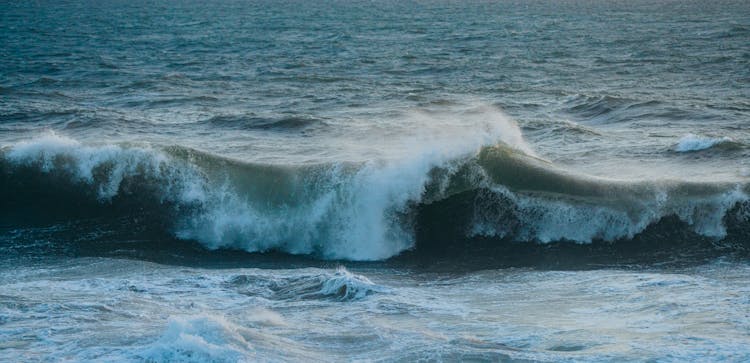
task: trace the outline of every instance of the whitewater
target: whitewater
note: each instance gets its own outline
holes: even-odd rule
[[[263,361],[507,361],[531,362],[592,361],[750,361],[750,183],[750,6],[745,2],[605,2],[544,0],[528,2],[395,2],[269,3],[260,1],[56,3],[0,4],[0,361],[250,362]]]

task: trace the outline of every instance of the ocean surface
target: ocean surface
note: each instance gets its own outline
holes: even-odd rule
[[[619,362],[750,361],[750,1],[585,0],[473,1],[111,1],[0,2],[0,361],[252,362],[259,361],[406,361]]]

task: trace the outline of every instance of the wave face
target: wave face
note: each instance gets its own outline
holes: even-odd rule
[[[677,221],[676,229],[720,242],[737,233],[747,238],[749,184],[742,182],[620,181],[574,174],[530,154],[513,124],[506,124],[503,132],[511,131],[505,142],[490,146],[461,145],[444,154],[429,149],[400,160],[375,162],[345,162],[305,165],[270,165],[240,162],[184,147],[123,144],[87,145],[53,133],[4,148],[0,162],[4,220],[21,219],[26,223],[41,223],[41,219],[71,220],[104,216],[130,230],[148,227],[182,239],[198,241],[206,249],[239,249],[251,252],[275,251],[316,256],[327,259],[378,260],[391,257],[409,249],[429,249],[431,241],[441,234],[459,240],[483,239],[546,243],[559,241],[580,242],[631,240],[668,217]]]

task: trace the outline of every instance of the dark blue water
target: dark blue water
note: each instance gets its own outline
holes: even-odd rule
[[[559,1],[421,2],[358,2],[138,1],[1,3],[0,13],[0,360],[251,361],[304,360],[441,360],[622,361],[747,360],[750,226],[750,9],[746,1]]]
[[[669,123],[683,131],[707,131],[739,128],[747,120],[750,53],[747,46],[749,9],[745,2],[683,3],[554,1],[463,3],[334,2],[329,4],[233,2],[132,2],[4,4],[2,25],[3,127],[18,133],[45,127],[91,138],[102,136],[124,138],[169,132],[182,135],[189,124],[190,134],[265,123],[287,118],[333,119],[332,123],[350,123],[349,117],[383,118],[406,109],[473,100],[500,107],[521,122],[550,124],[563,119],[585,124],[644,124],[656,127]],[[207,122],[218,115],[239,118],[222,125]]]

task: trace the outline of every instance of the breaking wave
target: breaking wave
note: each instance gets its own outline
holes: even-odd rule
[[[124,144],[87,145],[54,133],[12,145],[0,150],[0,182],[3,204],[0,216],[3,225],[34,224],[45,218],[64,220],[96,217],[114,219],[126,229],[136,231],[146,223],[179,239],[197,241],[206,249],[238,249],[250,252],[277,251],[329,259],[383,260],[407,250],[429,248],[430,239],[441,235],[468,240],[473,238],[543,243],[562,241],[584,243],[632,239],[666,218],[678,220],[677,228],[718,242],[735,232],[747,237],[749,184],[745,182],[690,182],[670,180],[628,181],[598,178],[567,171],[537,157],[524,145],[517,128],[504,127],[511,135],[497,144],[450,148],[450,155],[429,149],[398,160],[290,165],[272,165],[243,162],[184,147]],[[334,279],[328,289],[347,296],[360,293]]]

